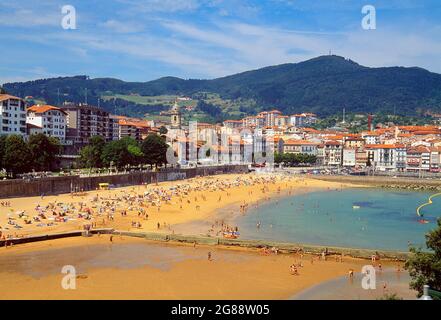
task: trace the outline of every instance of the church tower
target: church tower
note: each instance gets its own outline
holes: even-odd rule
[[[174,129],[181,129],[181,113],[180,108],[176,100],[175,103],[170,111],[171,119],[171,128]]]

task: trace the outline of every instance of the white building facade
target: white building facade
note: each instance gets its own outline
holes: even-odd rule
[[[61,143],[65,143],[66,139],[66,121],[67,113],[61,109],[53,106],[45,105],[35,105],[27,109],[27,115],[26,122],[34,126],[41,128],[43,134],[48,135],[46,136],[57,138]]]
[[[26,112],[25,101],[20,98],[6,94],[0,94],[0,135],[5,135],[16,134],[24,136],[26,135],[27,128],[26,121]]]

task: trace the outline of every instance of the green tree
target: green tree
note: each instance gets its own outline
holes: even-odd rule
[[[418,291],[420,297],[423,293],[423,285],[429,285],[433,290],[441,291],[441,217],[437,222],[438,227],[426,234],[426,246],[429,251],[424,251],[420,248],[410,248],[412,255],[407,260],[405,264],[405,269],[408,270],[412,280],[409,287]]]
[[[34,134],[29,137],[28,144],[29,150],[31,154],[32,164],[32,168],[37,171],[52,171],[55,167],[56,161],[56,157],[60,152],[61,146],[58,139],[48,137],[41,133],[37,133],[39,134]]]
[[[4,167],[4,157],[6,141],[7,137],[6,135],[2,135],[1,137],[0,135],[0,169],[1,171]]]
[[[31,154],[30,150],[28,146],[20,135],[11,135],[6,138],[4,150],[4,155],[3,160],[5,169],[13,175],[14,177],[18,174],[28,172],[31,170],[32,162]]]
[[[166,135],[168,132],[167,128],[165,126],[161,126],[159,130],[160,135]]]
[[[278,152],[274,153],[274,162],[277,164],[279,164],[283,162],[283,153],[276,153]]]
[[[79,153],[80,158],[79,159],[79,163],[80,167],[85,168],[99,168],[103,167],[103,162],[101,158],[106,143],[103,137],[99,136],[94,136],[89,139],[89,144],[81,149]]]
[[[112,141],[108,143],[104,146],[101,159],[106,166],[110,166],[112,164],[118,168],[122,168],[128,165],[136,165],[141,163],[142,158],[143,154],[136,140],[129,137],[127,137],[117,141]]]
[[[402,300],[404,299],[400,297],[395,293],[389,294],[387,293],[385,294],[381,297],[376,300]]]
[[[143,159],[144,163],[148,164],[152,167],[154,165],[157,167],[163,164],[167,165],[166,154],[168,149],[168,145],[166,142],[164,137],[159,136],[155,134],[151,134],[141,143],[141,149],[144,155]]]

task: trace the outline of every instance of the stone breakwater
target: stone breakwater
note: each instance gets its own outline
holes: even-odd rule
[[[336,176],[329,175],[331,176],[308,176],[309,178],[327,181],[346,183],[357,185],[371,186],[374,187],[392,189],[399,189],[419,191],[441,191],[441,180],[433,179],[404,178],[400,177],[394,178],[390,177],[378,176],[342,176],[334,175]]]
[[[420,185],[413,184],[407,185],[394,184],[391,184],[387,185],[379,185],[380,188],[399,189],[409,190],[418,191],[441,191],[441,186]]]

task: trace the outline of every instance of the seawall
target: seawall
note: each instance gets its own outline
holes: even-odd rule
[[[244,173],[248,172],[248,167],[244,165],[225,165],[227,166],[206,167],[202,167],[186,169],[170,169],[158,172],[134,172],[123,174],[84,177],[76,176],[54,177],[26,180],[17,179],[13,180],[4,180],[0,181],[0,198],[28,197],[32,196],[49,195],[69,193],[73,190],[80,190],[84,191],[97,190],[99,183],[108,183],[119,187],[135,185],[148,184],[159,182],[180,180],[192,178],[199,176],[208,176],[220,174],[225,174]]]

